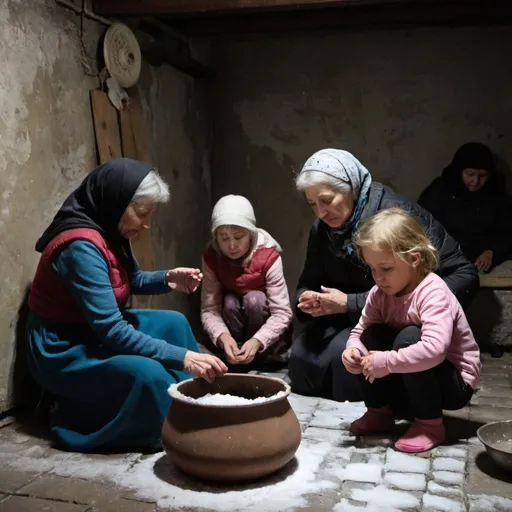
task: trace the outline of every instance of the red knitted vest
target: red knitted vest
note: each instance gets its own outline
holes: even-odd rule
[[[249,263],[245,266],[236,261],[232,260],[218,252],[210,246],[203,254],[204,261],[213,272],[224,290],[240,295],[244,295],[251,291],[265,291],[266,275],[268,271],[279,257],[279,252],[274,248],[269,248],[262,246],[256,248]]]
[[[101,252],[107,262],[110,280],[117,303],[124,306],[130,294],[130,282],[128,274],[122,266],[107,241],[95,230],[87,228],[79,228],[64,231],[51,240],[42,253],[31,288],[29,299],[29,307],[42,318],[53,321],[65,323],[85,322],[85,319],[76,301],[63,285],[52,266],[53,260],[65,246],[75,240],[86,240],[94,244]]]

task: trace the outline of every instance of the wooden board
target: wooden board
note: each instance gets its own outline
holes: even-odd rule
[[[104,0],[95,4],[95,12],[102,15],[127,14],[137,15],[158,14],[196,14],[247,11],[281,9],[295,9],[309,7],[323,7],[349,5],[364,3],[376,3],[380,0],[144,0]]]
[[[133,158],[143,161],[149,161],[150,159],[148,144],[147,128],[141,100],[138,90],[130,90],[130,95],[129,104],[127,108],[120,112],[121,124],[122,147],[124,157]]]
[[[130,99],[128,107],[120,112],[121,142],[123,156],[143,161],[149,161],[149,153],[147,139],[147,126],[139,93],[137,89],[130,91]],[[155,270],[155,261],[154,250],[150,230],[144,230],[140,235],[138,239],[132,242],[133,249],[141,269],[150,271]],[[158,298],[155,296],[137,296],[136,301],[137,307],[151,307],[156,308],[158,304]]]
[[[491,275],[487,275],[483,274],[485,275],[480,275],[480,288],[512,288],[512,277],[495,277]]]
[[[106,93],[99,90],[91,90],[91,102],[93,115],[93,119],[100,164],[107,162],[114,159],[123,157],[122,151],[117,111],[110,101]]]

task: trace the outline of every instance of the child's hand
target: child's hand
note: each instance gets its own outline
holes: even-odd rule
[[[217,345],[224,350],[226,357],[227,361],[231,364],[237,364],[240,350],[234,338],[228,333],[225,333],[218,337]]]
[[[371,383],[375,380],[374,367],[374,357],[372,351],[368,355],[362,358],[361,363],[362,371],[367,380]]]
[[[344,350],[342,357],[342,361],[347,371],[353,374],[359,374],[362,372],[361,361],[362,360],[361,355],[358,349],[352,348]]]
[[[257,352],[262,348],[263,348],[263,344],[258,340],[254,338],[252,338],[245,342],[239,351],[237,358],[237,364],[248,364],[252,362],[255,357]]]

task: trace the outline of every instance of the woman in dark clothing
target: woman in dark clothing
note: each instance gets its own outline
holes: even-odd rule
[[[474,142],[464,144],[458,149],[450,165],[445,168],[441,176],[435,179],[424,191],[417,202],[432,214],[460,244],[465,256],[482,272],[487,272],[504,261],[512,249],[512,235],[509,198],[506,193],[504,176],[496,170],[492,153],[487,146]]]
[[[289,364],[289,373],[293,390],[299,393],[327,397],[339,401],[357,401],[362,399],[358,381],[341,365],[341,357],[351,330],[357,323],[369,291],[374,284],[371,274],[358,260],[352,244],[352,236],[359,224],[381,210],[392,207],[399,207],[412,213],[428,233],[440,255],[440,266],[438,272],[465,308],[469,304],[478,288],[479,282],[475,267],[464,257],[457,243],[431,215],[416,204],[377,183],[373,183],[369,171],[351,154],[343,150],[325,149],[316,153],[308,159],[296,180],[296,188],[304,194],[316,216],[310,232],[305,265],[299,280],[296,295],[296,316],[304,324],[292,346]]]
[[[30,313],[27,328],[27,354],[30,371],[41,387],[56,398],[52,412],[52,431],[59,445],[66,449],[81,452],[106,451],[161,450],[160,438],[162,425],[170,405],[169,387],[193,375],[212,380],[228,370],[217,357],[200,353],[187,319],[175,311],[127,309],[125,305],[130,294],[146,295],[161,294],[174,290],[191,293],[199,286],[202,275],[198,269],[180,268],[164,271],[147,272],[140,270],[132,252],[130,241],[150,226],[152,216],[158,205],[169,200],[168,186],[151,165],[129,159],[120,159],[103,164],[87,176],[82,183],[66,200],[35,246],[42,253],[29,298]]]

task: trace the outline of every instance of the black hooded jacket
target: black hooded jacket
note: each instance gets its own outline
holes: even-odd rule
[[[504,176],[496,170],[491,151],[484,144],[474,143],[467,143],[457,151],[451,164],[445,168],[441,176],[435,179],[421,194],[418,203],[430,212],[460,244],[465,255],[472,263],[486,250],[493,250],[493,267],[503,262],[512,250],[512,212],[510,198],[506,193]],[[462,173],[465,168],[484,169],[488,171],[488,180],[480,190],[471,193],[462,182]]]

